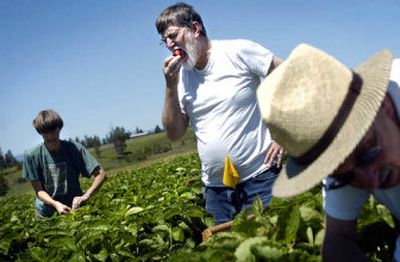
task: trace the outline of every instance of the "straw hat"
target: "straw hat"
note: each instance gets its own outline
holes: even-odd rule
[[[269,129],[273,140],[285,148],[288,153],[287,160],[273,187],[273,195],[279,197],[289,197],[302,193],[316,185],[335,170],[355,148],[365,134],[375,117],[386,92],[393,57],[389,50],[382,50],[352,71],[325,52],[306,44],[301,44],[293,50],[288,59],[275,69],[262,83],[257,91],[257,97],[261,114]]]

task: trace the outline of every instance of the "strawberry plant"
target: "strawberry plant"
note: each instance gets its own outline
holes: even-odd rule
[[[320,261],[320,250],[324,233],[324,228],[321,191],[319,187],[299,196],[289,199],[273,199],[270,206],[265,210],[260,200],[254,202],[251,212],[256,215],[254,219],[248,219],[248,210],[243,211],[235,218],[230,232],[216,234],[206,241],[202,242],[201,235],[203,230],[213,225],[213,219],[205,213],[202,196],[200,174],[200,162],[197,154],[183,157],[179,157],[172,161],[124,172],[109,178],[100,190],[89,201],[87,205],[74,212],[64,215],[36,221],[34,217],[34,196],[30,194],[16,197],[5,197],[0,200],[0,261],[202,261]],[[395,224],[389,212],[371,198],[365,207],[359,220],[360,245],[373,261],[390,261],[396,235],[394,229]]]

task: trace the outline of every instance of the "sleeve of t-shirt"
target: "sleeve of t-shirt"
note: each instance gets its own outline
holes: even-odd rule
[[[29,153],[25,152],[24,156],[23,165],[23,177],[28,180],[33,181],[41,181],[41,177],[42,177],[40,173],[41,171],[39,166],[38,165],[37,161],[35,161],[35,157],[33,156]]]
[[[269,50],[257,43],[249,40],[237,40],[240,41],[240,48],[238,54],[239,59],[247,66],[250,71],[259,76],[262,81],[265,78],[270,67],[273,59],[273,53]]]
[[[392,67],[390,77],[390,79],[398,83],[400,83],[400,59],[394,59],[392,63]]]
[[[368,191],[363,190],[355,188],[348,185],[337,189],[329,190],[323,189],[323,206],[326,213],[331,217],[341,220],[353,220],[357,219],[361,211],[363,204],[367,201],[370,194]],[[334,178],[328,178],[322,183],[329,183],[329,180]]]
[[[80,144],[76,143],[75,142],[76,147],[79,152],[81,161],[77,164],[81,166],[80,167],[81,175],[85,177],[90,177],[95,169],[99,166],[100,166],[98,162],[84,146]]]

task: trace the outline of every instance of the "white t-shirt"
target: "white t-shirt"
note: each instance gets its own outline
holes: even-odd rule
[[[358,218],[363,205],[368,199],[371,194],[382,204],[387,207],[396,218],[400,220],[400,186],[384,190],[380,189],[368,191],[360,189],[348,185],[341,188],[332,190],[327,190],[323,189],[324,205],[325,212],[332,217],[341,220],[354,220]],[[400,59],[396,59],[393,61],[388,91],[394,103],[397,111],[397,114],[400,118]],[[395,258],[400,262],[400,238],[398,238],[395,254]],[[330,183],[333,178],[329,177],[323,182]]]
[[[222,181],[223,170],[226,156],[230,157],[240,176],[241,182],[253,177],[267,169],[263,162],[266,151],[271,142],[270,135],[261,117],[256,98],[256,89],[267,74],[273,57],[272,53],[258,44],[247,40],[227,40],[221,41],[213,40],[211,52],[208,63],[203,70],[189,70],[182,67],[178,89],[179,99],[182,112],[189,116],[191,126],[196,134],[197,144],[202,166],[202,181],[207,186],[223,186]]]

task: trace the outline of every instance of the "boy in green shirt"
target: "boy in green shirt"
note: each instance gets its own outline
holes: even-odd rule
[[[39,219],[43,217],[49,217],[56,211],[60,214],[67,213],[77,209],[88,200],[88,199],[102,184],[106,177],[105,172],[93,156],[88,151],[85,147],[77,143],[60,140],[60,131],[63,126],[63,122],[60,116],[54,111],[50,109],[39,112],[39,113],[33,121],[33,125],[39,134],[43,137],[44,143],[39,145],[25,153],[23,164],[23,177],[30,180],[36,195],[36,217]],[[91,185],[83,195],[79,181],[79,174],[88,178],[93,175],[95,177]]]

